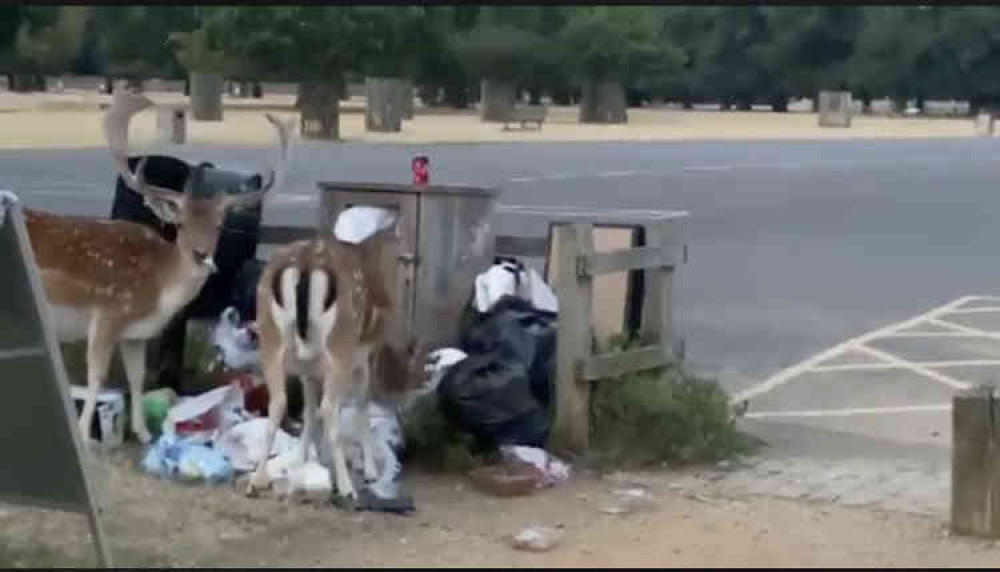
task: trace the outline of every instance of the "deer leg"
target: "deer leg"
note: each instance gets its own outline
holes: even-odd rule
[[[316,384],[323,382],[310,377],[303,376],[301,381],[302,385],[304,405],[303,408],[303,427],[299,442],[298,458],[303,465],[307,462],[309,447],[314,441],[317,405]]]
[[[362,450],[363,473],[365,482],[369,485],[377,479],[377,472],[374,460],[374,449],[372,441],[371,423],[369,407],[370,396],[371,356],[370,351],[365,351],[360,364],[360,371],[358,409],[354,419],[355,424],[354,433],[360,438]]]
[[[152,439],[147,427],[142,402],[146,369],[146,340],[122,340],[119,345],[129,384],[131,407],[131,422],[132,430],[143,445],[149,443]]]
[[[351,383],[350,371],[343,366],[340,362],[335,360],[327,370],[324,382],[321,412],[327,430],[337,492],[342,497],[357,500],[357,495],[348,472],[340,436],[339,426],[340,408],[342,400],[342,387]]]
[[[268,414],[268,426],[265,443],[264,456],[259,462],[247,485],[246,492],[247,496],[254,496],[258,491],[267,487],[269,480],[266,468],[267,462],[270,456],[277,430],[285,414],[287,402],[283,361],[280,353],[276,359],[267,360],[264,373],[269,395]]]
[[[102,387],[107,376],[110,363],[114,348],[114,340],[108,323],[96,315],[90,323],[87,341],[87,392],[84,405],[78,423],[81,436],[85,442],[90,442],[90,431],[96,407],[97,396]]]

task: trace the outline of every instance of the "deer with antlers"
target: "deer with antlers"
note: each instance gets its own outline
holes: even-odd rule
[[[99,390],[105,381],[116,343],[120,348],[131,392],[131,429],[143,444],[151,441],[142,409],[147,342],[161,332],[167,322],[198,294],[211,273],[215,271],[214,254],[227,209],[249,207],[259,203],[274,185],[278,171],[273,167],[261,189],[237,194],[219,193],[209,199],[192,195],[192,188],[200,182],[202,166],[193,167],[181,192],[149,184],[144,175],[145,159],[139,162],[133,174],[128,165],[128,127],[132,116],[154,104],[144,96],[124,91],[118,93],[104,118],[104,129],[115,170],[131,190],[140,194],[158,218],[177,227],[176,241],[168,242],[151,229],[134,222],[62,215],[25,209],[26,225],[59,340],[65,342],[86,340],[87,394],[78,424],[83,437],[88,438]],[[289,126],[268,115],[267,120],[278,130],[282,156],[276,169],[283,171],[288,155]]]
[[[336,488],[341,497],[356,499],[357,495],[348,473],[339,427],[341,407],[347,399],[354,399],[358,406],[354,429],[361,443],[364,480],[369,483],[377,479],[368,407],[373,395],[400,393],[405,387],[395,387],[378,375],[375,383],[370,383],[373,364],[379,373],[392,373],[392,367],[380,348],[385,348],[388,321],[395,307],[393,292],[398,261],[399,239],[395,226],[380,231],[357,245],[323,236],[286,245],[271,258],[261,275],[257,293],[257,320],[262,368],[269,393],[269,426],[264,450],[269,452],[286,407],[285,386],[287,374],[296,374],[303,380],[304,406],[303,431],[298,450],[299,461],[305,463],[309,445],[316,441],[317,401],[321,395],[318,411],[326,430]],[[262,460],[246,485],[248,496],[267,486],[266,460]],[[423,360],[422,349],[417,349],[419,359]]]

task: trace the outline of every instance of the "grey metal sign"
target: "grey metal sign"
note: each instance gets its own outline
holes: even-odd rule
[[[0,403],[0,458],[4,468],[0,472],[0,501],[16,504],[87,514],[99,563],[108,568],[111,564],[100,521],[100,510],[84,459],[85,454],[76,421],[76,413],[70,398],[68,381],[58,343],[50,325],[41,281],[37,271],[20,204],[12,193],[0,190],[0,254],[5,276],[0,283],[0,385],[2,392]]]

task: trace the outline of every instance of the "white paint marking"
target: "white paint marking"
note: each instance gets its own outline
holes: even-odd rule
[[[1000,334],[997,334],[958,324],[948,321],[940,319],[933,319],[929,322],[939,326],[952,329],[954,331],[987,338],[1000,340]]]
[[[686,166],[682,168],[682,172],[726,172],[733,169],[733,165],[718,165],[716,166],[710,165],[704,166]]]
[[[947,332],[933,331],[910,331],[908,332],[898,332],[891,335],[892,338],[924,338],[929,337],[952,338],[961,338],[992,337],[996,335],[1000,335],[1000,332],[994,332],[986,331],[972,333],[974,332],[951,331]]]
[[[599,178],[625,177],[638,175],[641,173],[637,171],[603,171],[605,172],[600,172],[595,175]]]
[[[924,412],[946,412],[951,410],[951,404],[938,404],[934,405],[926,405],[868,408],[861,408],[826,410],[784,411],[746,413],[743,418],[758,419],[793,417],[845,417],[859,415],[911,413]]]
[[[867,353],[872,356],[925,376],[949,386],[955,389],[966,389],[972,386],[971,384],[945,375],[912,362],[905,361],[892,354],[862,344],[858,344],[853,349]]]
[[[752,397],[772,390],[790,381],[794,378],[820,364],[864,343],[893,333],[897,331],[913,327],[922,322],[944,314],[950,310],[960,306],[975,298],[969,297],[963,297],[931,310],[922,315],[880,328],[836,345],[797,364],[780,371],[758,385],[751,387],[732,396],[729,402],[739,403]]]
[[[890,363],[880,363],[876,364],[848,364],[824,366],[817,366],[808,370],[809,373],[818,373],[852,371],[870,371],[900,369],[908,367]],[[952,361],[941,361],[907,362],[916,366],[926,368],[982,367],[996,366],[1000,366],[1000,360],[954,360]]]
[[[994,306],[988,307],[959,308],[948,312],[950,314],[968,314],[991,313],[995,313],[1000,312],[1000,307]]]

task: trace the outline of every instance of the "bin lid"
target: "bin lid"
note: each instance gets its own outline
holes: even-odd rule
[[[501,191],[497,188],[491,187],[477,187],[466,185],[420,185],[404,184],[357,182],[321,181],[316,184],[321,191],[375,192],[410,194],[426,194],[430,195],[439,194],[461,195],[491,198],[497,197]]]
[[[648,222],[657,222],[684,218],[688,217],[690,213],[686,211],[675,211],[644,209],[604,209],[591,207],[557,206],[502,205],[496,210],[500,214],[543,217],[553,222],[572,221],[583,221],[598,224],[630,224]]]

